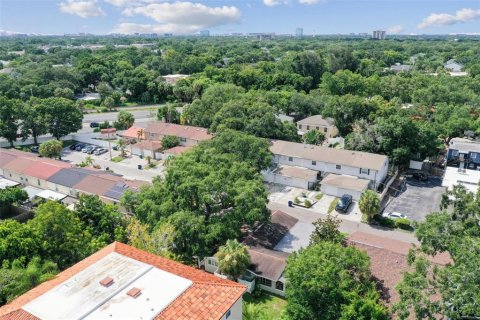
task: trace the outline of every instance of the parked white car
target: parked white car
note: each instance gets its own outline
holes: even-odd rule
[[[386,212],[382,215],[385,217],[387,217],[395,220],[396,219],[401,218],[405,219],[409,219],[406,215],[396,212]]]

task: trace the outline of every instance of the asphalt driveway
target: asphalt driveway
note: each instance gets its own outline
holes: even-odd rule
[[[428,213],[439,211],[442,194],[444,193],[445,188],[441,186],[441,178],[437,177],[430,177],[427,182],[418,181],[411,178],[407,178],[402,190],[396,197],[391,197],[389,203],[383,212],[398,212],[404,214],[410,218],[411,220],[422,221]]]

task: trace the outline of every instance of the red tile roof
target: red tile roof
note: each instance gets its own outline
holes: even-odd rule
[[[2,150],[0,152],[0,167],[2,167],[2,168],[10,162],[16,159],[18,157],[15,155],[7,153]]]
[[[150,133],[158,134],[164,136],[166,135],[180,137],[199,141],[202,140],[210,140],[213,136],[209,134],[207,129],[199,127],[187,126],[169,123],[160,122],[156,122],[148,125],[145,130],[147,134],[147,138]]]
[[[162,151],[166,154],[170,154],[177,155],[187,151],[191,149],[192,149],[192,147],[178,146]]]
[[[144,128],[136,127],[132,127],[127,130],[126,130],[121,134],[119,134],[123,137],[127,138],[138,139],[138,135],[139,131],[142,131],[141,139],[145,139],[145,133]]]
[[[106,129],[101,129],[101,133],[103,134],[110,133],[114,133],[118,130],[115,128],[104,128]]]
[[[349,236],[348,241],[356,247],[366,252],[370,258],[371,262],[371,271],[373,276],[379,285],[382,297],[387,303],[396,303],[399,299],[399,294],[394,287],[403,279],[403,273],[411,270],[407,262],[407,256],[409,249],[414,246],[410,243],[391,239],[360,232],[355,232]],[[428,258],[434,263],[443,265],[451,261],[448,254],[442,254]]]
[[[118,182],[123,180],[123,178],[119,176],[101,174],[103,175],[91,175],[87,176],[74,186],[76,190],[90,194],[102,195],[109,190]]]
[[[32,320],[37,318],[22,309],[24,305],[42,295],[101,259],[109,254],[114,252],[150,265],[165,271],[190,280],[194,283],[168,306],[156,316],[156,319],[174,319],[178,320],[185,319],[193,320],[198,319],[220,319],[246,291],[246,287],[238,283],[222,279],[213,275],[168,259],[154,255],[119,242],[115,242],[104,248],[60,273],[53,279],[45,282],[27,292],[6,305],[0,308],[0,320]]]
[[[162,146],[161,142],[157,141],[144,140],[132,145],[132,148],[136,148],[145,150],[156,151],[161,149],[162,147]]]
[[[42,161],[43,162],[37,162],[26,168],[23,171],[24,174],[44,180],[48,179],[48,178],[56,173],[63,168],[71,167],[71,165],[69,164],[58,161],[55,163],[50,163]]]
[[[18,173],[23,173],[26,168],[30,167],[36,163],[35,159],[30,157],[19,157],[13,161],[10,162],[4,166],[4,169],[11,170]]]

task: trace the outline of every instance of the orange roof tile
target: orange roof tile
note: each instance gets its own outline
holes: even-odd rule
[[[71,165],[58,161],[54,164],[43,161],[41,162],[37,162],[26,168],[23,171],[24,174],[44,180],[48,179],[51,176],[56,173],[63,168],[71,167]]]
[[[169,154],[177,155],[187,151],[193,148],[191,147],[181,146],[177,146],[163,151],[164,153]]]
[[[91,175],[87,176],[78,182],[74,187],[77,190],[87,193],[91,194],[102,195],[109,190],[118,182],[123,180],[122,176],[108,175],[103,174],[101,175]]]
[[[114,242],[71,267],[58,274],[54,279],[45,282],[27,292],[6,305],[0,308],[0,320],[33,320],[38,318],[21,309],[24,305],[40,296],[109,254],[114,252],[150,265],[165,271],[190,280],[194,283],[168,306],[156,316],[156,319],[174,319],[178,320],[185,319],[193,320],[198,319],[220,319],[246,291],[245,286],[229,280],[225,280],[203,271],[135,248],[119,242]]]
[[[120,135],[123,137],[127,138],[138,139],[139,137],[139,132],[141,131],[142,133],[140,138],[143,139],[145,139],[145,133],[144,128],[134,127],[132,127],[127,130],[126,130]]]
[[[144,149],[145,150],[156,151],[161,149],[162,147],[162,146],[161,142],[157,141],[144,140],[132,145],[132,148]]]

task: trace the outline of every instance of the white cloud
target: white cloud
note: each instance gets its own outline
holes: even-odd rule
[[[264,5],[268,6],[273,7],[273,6],[290,4],[293,1],[289,0],[263,0]],[[314,4],[326,2],[328,0],[297,0],[299,4],[313,5]]]
[[[100,16],[104,16],[105,14],[101,7],[97,5],[96,0],[81,1],[71,0],[67,0],[67,2],[63,2],[59,4],[60,10],[61,12],[74,15],[77,15],[83,18]]]
[[[236,6],[209,7],[200,3],[182,2],[175,2],[173,3],[166,2],[162,3],[157,3],[140,6],[126,8],[121,12],[126,16],[142,15],[151,18],[160,24],[149,24],[121,23],[115,28],[113,32],[121,33],[150,32],[162,33],[167,32],[186,34],[238,21],[242,15]]]
[[[191,34],[196,32],[200,30],[198,27],[190,25],[166,24],[148,24],[126,23],[120,23],[114,28],[113,33],[129,34],[138,33],[158,33],[160,34],[164,33],[185,34]]]
[[[287,4],[288,2],[288,0],[263,0],[264,5],[272,7],[273,6],[275,6],[283,4]]]
[[[387,32],[391,34],[395,34],[402,33],[404,31],[404,27],[400,25],[396,25],[389,27],[387,30]]]
[[[104,1],[112,5],[117,7],[121,7],[126,6],[130,4],[135,3],[135,1],[129,0],[106,0]]]
[[[456,11],[455,15],[444,13],[432,13],[421,22],[417,27],[421,29],[432,26],[441,26],[450,25],[467,22],[476,19],[480,18],[480,9],[463,8],[463,9]]]
[[[299,3],[302,4],[312,5],[315,4],[322,2],[326,2],[323,0],[298,0]]]

